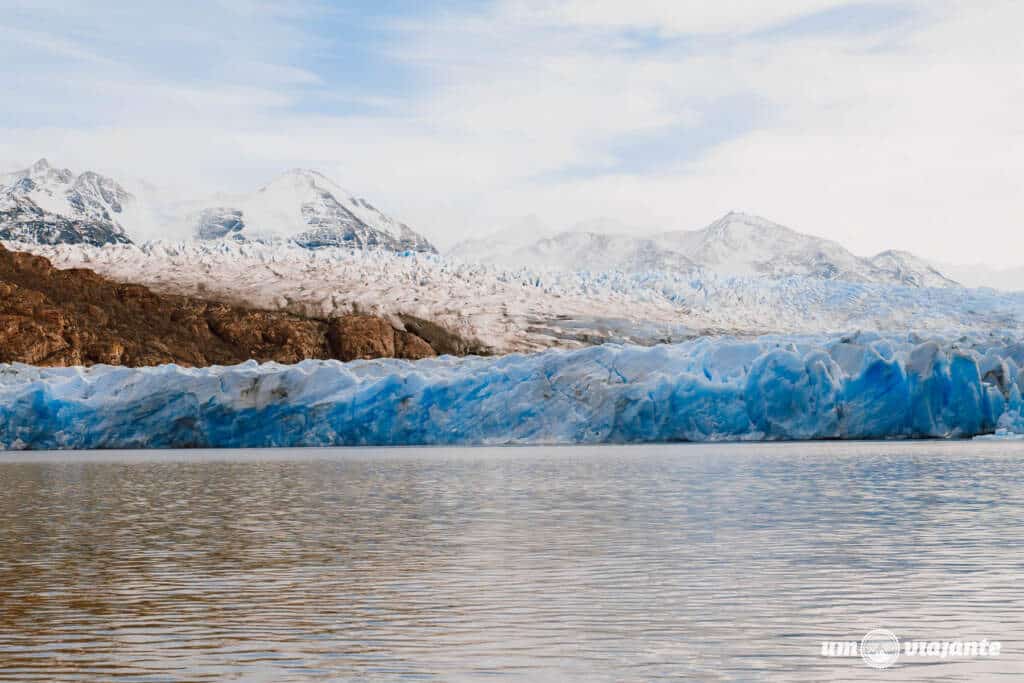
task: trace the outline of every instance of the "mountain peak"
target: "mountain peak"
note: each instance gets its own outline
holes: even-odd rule
[[[333,189],[340,189],[336,183],[323,173],[313,169],[296,167],[288,170],[280,174],[272,183],[280,180],[303,181],[312,185],[326,185]]]
[[[773,242],[780,239],[790,240],[799,234],[779,224],[759,216],[735,211],[731,211],[702,230],[695,231],[694,235],[706,242],[720,242],[723,248],[738,250],[745,250],[751,242]]]
[[[72,171],[51,165],[49,161],[45,158],[41,158],[28,168],[21,171],[16,174],[24,178],[27,178],[36,183],[64,185],[68,184],[74,179],[75,175]]]
[[[194,233],[203,239],[217,239],[227,236],[233,239],[288,239],[310,247],[382,248],[393,251],[421,251],[435,253],[436,249],[423,237],[404,224],[386,215],[365,200],[358,197],[318,171],[304,168],[292,168],[282,173],[251,195],[244,195],[207,205],[190,219],[195,225]]]
[[[770,220],[758,215],[739,211],[732,210],[727,213],[721,218],[714,222],[712,225],[739,222],[751,225],[756,225],[777,226],[778,224]]]
[[[321,173],[313,169],[296,167],[288,170],[281,174],[283,176],[297,176],[302,177],[327,178]]]
[[[891,249],[879,253],[867,260],[874,266],[890,274],[896,281],[913,286],[924,287],[945,287],[959,285],[956,281],[946,276],[925,260],[912,253],[900,250]]]
[[[310,191],[317,192],[326,191],[340,198],[344,196],[352,196],[351,192],[343,188],[322,173],[312,169],[302,168],[292,168],[280,174],[260,189],[261,193],[269,190],[306,193]]]
[[[0,185],[0,199],[5,207],[0,225],[0,238],[15,241],[35,242],[46,244],[83,242],[95,245],[130,242],[120,221],[125,220],[125,210],[133,200],[132,196],[111,180],[89,171],[76,176],[71,170],[52,166],[47,159],[41,158],[28,168],[9,176],[14,182]]]

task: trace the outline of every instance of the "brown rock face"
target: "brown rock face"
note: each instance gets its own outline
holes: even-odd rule
[[[396,344],[396,356],[402,358],[413,359],[413,360],[435,356],[438,352],[426,341],[418,336],[410,332],[396,330],[395,334]]]
[[[328,325],[328,338],[332,353],[336,357],[343,360],[349,360],[388,357],[395,357],[394,329],[384,320],[371,316],[355,315],[333,320]]]
[[[425,341],[426,345],[438,354],[458,356],[469,355],[488,355],[488,348],[475,341],[469,341],[433,322],[409,315],[400,315],[402,322],[406,330],[416,338]]]
[[[328,325],[328,341],[333,357],[346,361],[386,357],[395,357],[411,359],[418,359],[438,355],[429,343],[420,337],[407,331],[396,330],[386,321],[378,317],[363,315],[352,315],[331,320]]]
[[[38,365],[87,365],[99,363],[136,366],[172,363],[193,366],[239,363],[249,359],[290,363],[312,358],[348,360],[389,357],[419,359],[450,351],[447,341],[441,349],[414,331],[397,330],[382,318],[357,314],[324,321],[279,312],[259,311],[187,297],[158,295],[140,285],[115,283],[85,269],[57,270],[45,258],[7,250],[0,244],[0,362],[20,362]]]

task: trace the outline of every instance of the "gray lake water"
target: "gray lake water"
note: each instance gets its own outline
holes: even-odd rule
[[[1020,680],[1024,673],[1024,443],[895,443],[558,448],[132,452],[0,455],[0,681],[585,680],[819,681],[824,680]],[[998,658],[902,658],[889,670],[869,669],[860,658],[822,657],[822,640],[857,640],[873,628],[887,628],[903,639],[1001,641]]]

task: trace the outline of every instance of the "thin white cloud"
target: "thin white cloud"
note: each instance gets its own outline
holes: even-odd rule
[[[16,50],[35,49],[57,56],[81,61],[102,63],[110,61],[99,55],[83,47],[79,42],[44,32],[0,26],[0,42],[7,44],[9,54],[17,56]]]
[[[715,0],[711,2],[703,0],[632,0],[625,2],[618,0],[505,0],[501,10],[509,17],[520,21],[612,29],[637,29],[650,30],[662,35],[709,34],[740,34],[773,27],[790,20],[849,4],[847,0],[788,0],[784,2],[765,0]]]

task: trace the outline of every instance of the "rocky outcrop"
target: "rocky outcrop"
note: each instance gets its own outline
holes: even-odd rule
[[[489,355],[493,352],[478,341],[465,339],[461,336],[450,331],[437,323],[410,315],[403,314],[399,316],[406,330],[427,343],[437,354],[461,356],[466,355]]]
[[[349,360],[356,359],[387,358],[394,357],[412,359],[419,359],[436,355],[435,351],[428,342],[411,332],[396,330],[384,319],[366,315],[351,315],[331,320],[328,325],[328,343],[333,357]]]
[[[350,315],[327,320],[311,319],[281,312],[259,311],[197,298],[157,294],[142,285],[116,283],[85,269],[58,270],[46,258],[7,250],[0,244],[0,362],[18,362],[47,366],[104,364],[138,366],[172,363],[190,366],[239,363],[251,359],[292,363],[311,358],[347,360],[391,357],[417,359],[449,352],[458,346],[434,329],[429,336],[418,333],[415,328],[398,329],[385,319],[367,315]]]

